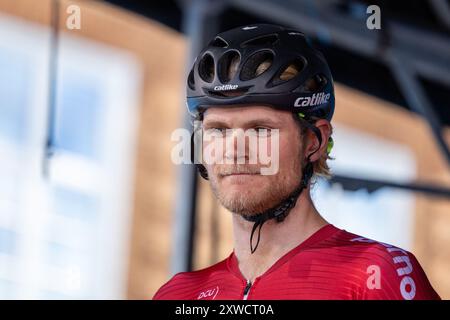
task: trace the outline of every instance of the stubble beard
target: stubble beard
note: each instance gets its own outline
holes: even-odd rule
[[[210,183],[213,193],[221,205],[231,212],[245,217],[254,216],[278,205],[292,193],[298,186],[300,182],[302,174],[302,165],[299,155],[290,168],[280,169],[276,175],[270,175],[256,178],[265,180],[256,187],[253,185],[242,192],[225,190],[221,185],[220,167],[210,168]]]

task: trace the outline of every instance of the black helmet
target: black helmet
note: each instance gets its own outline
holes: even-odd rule
[[[230,30],[217,35],[198,56],[188,77],[187,86],[187,107],[192,116],[201,116],[202,112],[209,107],[249,104],[267,105],[271,107],[296,113],[305,120],[304,124],[315,133],[319,141],[319,149],[322,142],[320,130],[313,124],[316,117],[331,121],[334,111],[334,88],[330,70],[322,54],[310,46],[303,33],[280,26],[267,24],[256,24]],[[253,254],[259,243],[262,225],[269,219],[274,219],[279,222],[283,221],[295,204],[303,189],[307,188],[309,180],[313,173],[313,167],[310,161],[310,154],[303,169],[303,176],[296,189],[276,206],[253,216],[243,216],[246,220],[254,222],[250,238],[251,251]],[[207,179],[207,172],[203,164],[197,164],[201,176]],[[253,234],[259,226],[257,245],[253,247]],[[329,148],[333,141],[329,140]]]
[[[190,113],[194,116],[210,106],[256,103],[294,112],[301,113],[303,118],[316,117],[331,120],[334,110],[334,92],[332,76],[327,63],[322,54],[310,46],[304,34],[298,31],[271,24],[256,24],[243,27],[235,28],[217,35],[198,56],[189,74],[187,84],[187,105]]]

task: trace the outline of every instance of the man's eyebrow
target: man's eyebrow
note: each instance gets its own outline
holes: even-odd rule
[[[281,123],[281,122],[272,118],[256,118],[258,119],[253,119],[245,123],[245,126],[248,127],[252,127],[260,125],[261,126],[272,126],[276,127],[282,124]]]
[[[208,120],[204,120],[203,123],[204,126],[213,127],[226,127],[227,125],[228,124],[224,121],[219,119],[212,119]]]
[[[272,118],[266,118],[268,117],[264,118],[258,118],[247,121],[242,122],[242,126],[246,128],[257,126],[273,126],[275,127],[281,125],[281,122]],[[204,125],[208,127],[228,127],[229,123],[221,119],[209,119],[205,120],[204,121]]]

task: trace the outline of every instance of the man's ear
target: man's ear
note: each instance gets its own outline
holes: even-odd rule
[[[305,152],[305,156],[311,155],[310,157],[310,161],[313,162],[317,161],[327,151],[328,141],[331,134],[331,130],[332,130],[330,122],[324,119],[320,119],[315,122],[314,126],[320,131],[322,137],[322,141],[319,148],[319,141],[315,133],[311,130],[307,130],[307,142]]]

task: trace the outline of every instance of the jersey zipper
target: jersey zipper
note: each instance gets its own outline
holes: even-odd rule
[[[250,292],[250,289],[252,285],[251,281],[247,280],[246,286],[244,290],[243,299],[243,300],[247,300],[249,292]]]

